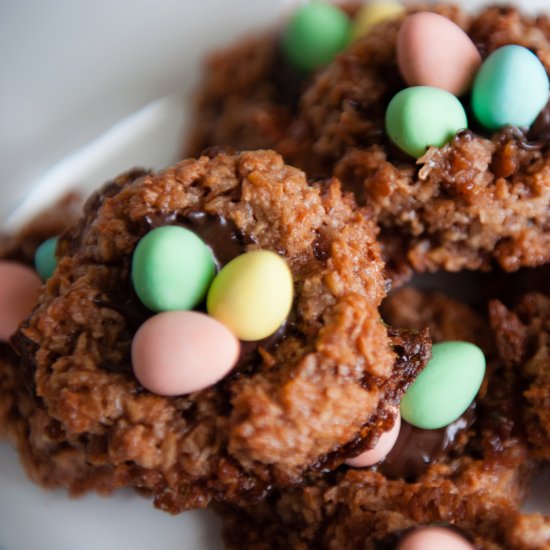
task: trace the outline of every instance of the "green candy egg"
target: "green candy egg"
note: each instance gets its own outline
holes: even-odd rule
[[[57,266],[57,260],[55,254],[58,241],[58,237],[52,237],[43,242],[37,249],[35,253],[34,260],[35,268],[42,280],[45,281],[52,276]]]
[[[349,17],[339,8],[331,4],[319,1],[314,1],[299,8],[289,20],[283,32],[281,44],[282,50],[287,60],[297,68],[304,71],[309,72],[329,63],[335,55],[346,47],[350,39],[352,26]]]
[[[430,146],[441,147],[452,139],[459,130],[467,128],[468,124],[467,117],[463,107],[459,100],[452,94],[442,89],[426,86],[419,86],[404,89],[394,96],[387,109],[385,120],[386,132],[394,143],[402,150],[412,156],[417,158],[422,156]]]
[[[476,117],[482,125],[489,129],[496,130],[508,125],[514,125],[520,127],[527,127],[531,126],[548,101],[549,95],[549,80],[545,68],[536,55],[526,48],[518,45],[509,45],[500,48],[495,51],[485,60],[478,73],[474,82],[472,93],[472,108]]]
[[[138,244],[133,255],[131,273],[132,282],[136,293],[144,305],[155,312],[174,310],[189,310],[198,305],[204,298],[210,284],[216,273],[216,267],[211,251],[198,236],[183,227],[175,226],[164,226],[153,230],[143,237]]]
[[[435,344],[432,349],[432,358],[403,397],[400,410],[403,419],[414,426],[424,429],[437,429],[449,425],[460,417],[471,404],[480,388],[485,372],[485,358],[483,352],[476,346],[468,342],[454,341]]]

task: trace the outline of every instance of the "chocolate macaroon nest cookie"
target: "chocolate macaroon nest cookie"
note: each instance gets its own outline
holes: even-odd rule
[[[418,96],[428,93],[400,69],[398,47],[401,29],[419,15],[439,26],[414,34],[436,40],[414,50],[419,55],[409,64],[420,73],[446,72],[446,65],[459,67],[461,58],[478,56],[482,72],[493,54],[521,53],[543,79],[550,68],[550,25],[547,17],[532,18],[511,7],[488,7],[473,15],[456,5],[411,5],[352,40],[330,62],[313,72],[298,71],[285,56],[283,46],[287,26],[244,40],[211,57],[197,95],[196,121],[186,149],[189,154],[213,144],[252,148],[259,146],[277,150],[287,161],[316,177],[338,176],[345,188],[354,192],[359,203],[371,206],[381,230],[380,240],[396,277],[409,271],[432,271],[489,270],[496,266],[508,271],[542,265],[550,260],[549,210],[550,200],[547,108],[543,108],[533,124],[500,124],[496,129],[484,126],[474,112],[471,90],[457,98],[433,84],[429,92],[438,98],[444,94],[450,110],[461,110],[464,122],[459,122],[443,141],[414,154],[406,154],[392,139],[387,117],[391,101],[402,92]],[[435,101],[426,101],[424,118],[415,127],[428,127],[446,116],[428,115]],[[513,102],[529,105],[530,91],[506,94]],[[353,19],[362,6],[361,2],[347,2],[340,7]],[[506,68],[510,77],[507,85],[529,82],[512,68]],[[438,58],[432,52],[450,56],[438,72],[433,68]],[[461,34],[455,45],[465,47],[464,56],[448,42]],[[505,102],[489,95],[488,104],[501,106]],[[502,86],[493,86],[496,94],[502,93]],[[541,93],[548,95],[548,86],[542,85]]]
[[[336,179],[309,184],[301,171],[285,165],[279,155],[268,151],[235,153],[216,149],[197,159],[186,160],[157,174],[136,169],[113,180],[89,199],[79,222],[59,238],[57,269],[43,288],[38,305],[12,341],[21,356],[23,378],[20,389],[33,399],[34,411],[27,417],[31,459],[38,481],[49,486],[63,485],[74,495],[90,489],[105,493],[127,485],[153,494],[157,506],[173,513],[206,506],[212,500],[244,505],[258,502],[276,486],[288,486],[333,467],[370,446],[391,425],[401,396],[430,358],[429,332],[394,331],[382,322],[378,308],[385,294],[386,281],[374,225],[367,210],[357,208],[351,195],[344,195]],[[274,334],[257,341],[240,342],[240,354],[232,371],[212,385],[185,395],[159,395],[143,387],[132,371],[132,343],[137,331],[155,316],[139,300],[133,285],[133,255],[144,237],[165,226],[184,228],[198,236],[211,252],[219,277],[234,259],[258,250],[269,251],[285,262],[291,272],[294,297],[289,313]],[[193,314],[206,317],[210,299],[197,305]]]
[[[532,292],[524,295],[512,305],[506,306],[501,300],[493,300],[490,305],[490,314],[491,324],[495,333],[500,356],[510,369],[521,374],[522,400],[521,417],[525,432],[528,436],[534,456],[547,462],[550,461],[550,296],[545,292]]]
[[[550,519],[539,514],[524,514],[520,510],[532,477],[537,472],[537,463],[530,454],[529,438],[522,422],[521,375],[500,358],[487,316],[440,293],[425,293],[408,287],[393,292],[382,307],[385,319],[395,326],[405,326],[412,329],[429,325],[436,342],[463,340],[479,345],[487,356],[488,364],[486,379],[472,406],[457,422],[438,430],[425,430],[403,424],[395,446],[384,460],[373,466],[359,469],[342,466],[321,479],[308,481],[299,487],[282,490],[258,506],[245,508],[223,505],[217,508],[224,520],[226,545],[231,549],[264,550],[289,548],[302,549],[383,549],[436,548],[536,550],[550,545]],[[408,546],[407,538],[418,537],[418,546]]]

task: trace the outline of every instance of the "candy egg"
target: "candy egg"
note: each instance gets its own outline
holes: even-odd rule
[[[320,1],[315,1],[298,8],[288,22],[282,34],[281,43],[282,50],[286,58],[298,69],[309,72],[329,63],[337,53],[344,49],[349,42],[351,30],[351,22],[348,16],[340,9],[332,4]]]
[[[425,368],[418,376],[404,396],[401,402],[401,414],[403,419],[414,426],[425,429],[437,429],[449,425],[463,414],[473,401],[481,385],[485,371],[485,358],[483,352],[475,345],[467,342],[451,341],[435,344],[432,348],[432,357]]]
[[[531,126],[548,101],[549,95],[549,79],[544,67],[540,61],[530,50],[518,45],[509,45],[500,48],[492,53],[485,61],[481,67],[474,82],[472,94],[472,108],[476,117],[482,125],[492,130],[496,130],[508,125],[523,127]]]
[[[376,0],[366,3],[361,7],[354,18],[352,30],[352,39],[355,40],[367,35],[374,26],[384,21],[401,17],[405,12],[405,8],[400,2],[389,0],[385,1],[381,0]]]
[[[142,238],[137,246],[132,259],[132,282],[137,295],[144,305],[153,311],[181,310],[192,309],[202,301],[215,274],[216,268],[211,250],[192,232],[180,226],[165,226],[154,229]]]
[[[420,12],[407,17],[400,28],[397,39],[397,58],[400,71],[404,79],[409,86],[429,86],[443,89],[457,96],[464,94],[470,89],[473,79],[482,62],[479,51],[466,33],[457,25],[447,18],[437,14],[428,12]]]
[[[374,448],[368,450],[355,457],[345,461],[346,464],[353,467],[360,468],[371,466],[380,462],[386,457],[394,446],[398,437],[401,424],[401,417],[399,411],[398,411],[392,428],[380,436]]]
[[[474,550],[474,546],[456,532],[447,528],[436,526],[428,526],[415,529],[404,537],[397,547],[397,550]]]
[[[207,296],[207,312],[228,327],[240,340],[253,341],[267,337],[276,331],[286,318],[291,308],[293,297],[293,281],[291,272],[285,261],[276,253],[265,250],[259,250],[246,253],[234,259],[221,270],[213,281]]]
[[[15,262],[5,261],[0,261],[0,341],[7,341],[14,334],[17,329],[19,324],[30,314],[37,302],[39,290],[42,283],[37,274],[31,269],[21,264]]]
[[[420,86],[405,89],[399,92],[391,101],[386,112],[385,122],[387,134],[398,147],[410,155],[417,158],[423,155],[429,146],[441,147],[452,139],[458,130],[467,128],[467,118],[463,107],[459,100],[449,92],[433,87]]]
[[[56,246],[57,248],[58,237],[53,237],[43,242],[36,250],[34,260],[36,270],[42,279],[44,281],[50,278],[53,274],[57,265],[57,260],[55,254]]]
[[[131,350],[133,371],[136,377],[143,386],[154,393],[167,396],[180,395],[198,391],[213,385],[227,374],[233,367],[238,359],[240,346],[238,341],[229,330],[216,320],[202,313],[190,311],[171,311],[158,314],[147,320],[138,330],[134,337]]]

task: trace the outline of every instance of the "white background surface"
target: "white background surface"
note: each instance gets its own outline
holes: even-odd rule
[[[0,0],[0,67],[2,71],[0,90],[0,220],[11,229],[73,185],[90,190],[109,177],[134,165],[160,168],[176,160],[186,115],[184,99],[192,88],[203,53],[243,33],[270,23],[295,0],[98,0],[92,3],[76,0]],[[207,512],[192,512],[174,518],[153,509],[149,502],[127,490],[107,500],[93,495],[70,501],[62,491],[44,492],[27,481],[12,450],[5,444],[0,444],[0,550],[152,550],[220,549],[219,522]],[[534,485],[534,495],[527,508],[550,511],[550,474]],[[517,2],[532,10],[549,9],[547,0]],[[481,2],[469,1],[461,4],[471,6]]]

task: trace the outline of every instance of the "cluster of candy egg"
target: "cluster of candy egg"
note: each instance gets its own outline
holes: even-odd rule
[[[293,281],[291,272],[285,261],[276,253],[266,250],[251,251],[236,257],[218,272],[211,250],[195,233],[179,226],[164,226],[151,231],[140,240],[133,254],[131,274],[134,289],[141,302],[156,314],[143,323],[135,335],[132,344],[132,364],[135,376],[146,389],[161,395],[181,395],[201,390],[215,383],[226,375],[236,364],[240,351],[240,341],[256,341],[271,336],[283,323],[291,308],[293,297]],[[193,310],[206,303],[206,313]]]
[[[475,398],[481,386],[485,372],[485,358],[483,352],[474,344],[458,341],[450,341],[432,345],[432,358],[402,398],[400,409],[394,411],[395,419],[393,427],[379,438],[374,448],[346,461],[349,466],[361,468],[374,465],[384,460],[396,443],[399,433],[402,419],[415,427],[427,430],[443,428],[453,423],[464,414]]]
[[[400,16],[405,12],[405,8],[398,2],[390,0],[378,0],[366,3],[358,12],[353,20],[340,8],[336,5],[319,0],[307,3],[297,9],[287,23],[282,34],[281,44],[282,50],[286,58],[295,68],[304,72],[311,72],[329,63],[339,52],[344,50],[350,42],[367,34],[372,27],[383,20]]]
[[[397,56],[399,69],[405,82],[409,87],[399,92],[389,104],[386,113],[386,132],[395,144],[406,153],[417,158],[423,155],[430,146],[440,147],[451,140],[458,131],[468,127],[468,119],[462,103],[459,99],[471,92],[471,107],[476,120],[488,130],[496,130],[509,125],[525,128],[531,126],[548,101],[549,95],[549,80],[544,67],[535,54],[520,45],[507,45],[496,50],[484,61],[475,45],[466,33],[451,20],[432,12],[419,12],[406,17],[399,31],[397,41]],[[352,41],[368,34],[375,24],[404,16],[405,8],[396,1],[374,1],[365,3],[352,21],[344,11],[335,5],[321,1],[312,1],[300,7],[289,20],[282,34],[281,46],[287,60],[298,69],[307,73],[327,64]]]
[[[401,150],[414,157],[421,157],[430,146],[440,147],[451,140],[458,131],[468,127],[467,115],[459,98],[471,91],[471,107],[476,120],[488,130],[497,130],[510,125],[526,128],[531,126],[548,101],[550,83],[544,67],[538,58],[528,49],[518,45],[506,45],[496,50],[484,61],[475,45],[466,33],[452,21],[435,13],[420,12],[407,17],[400,28],[397,39],[397,60],[402,77],[409,87],[398,93],[391,101],[386,112],[386,130],[390,138]]]
[[[19,262],[3,260],[0,264],[0,342],[7,342],[17,329],[19,325],[31,312],[36,305],[41,284],[51,276],[55,269],[56,265],[55,251],[57,243],[57,237],[53,237],[42,243],[38,248],[35,255],[35,270]]]

